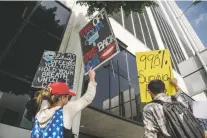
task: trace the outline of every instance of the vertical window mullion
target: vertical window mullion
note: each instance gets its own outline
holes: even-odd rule
[[[121,7],[121,11],[122,23],[123,27],[125,28],[124,16],[124,12],[122,6]]]
[[[110,69],[108,69],[109,73],[109,82],[108,80],[109,84],[109,112],[111,112],[111,73]]]
[[[132,11],[131,14],[130,13],[132,23],[134,35],[136,38],[136,34],[134,22],[132,14]]]
[[[145,20],[147,30],[149,34],[150,39],[152,46],[153,49],[151,50],[155,50],[154,45],[152,41],[151,33],[150,33],[147,21],[146,22],[145,14],[143,12],[144,22]]]
[[[147,46],[145,37],[142,25],[140,17],[138,13],[137,14],[139,21],[141,29],[141,31],[142,33],[145,46]]]

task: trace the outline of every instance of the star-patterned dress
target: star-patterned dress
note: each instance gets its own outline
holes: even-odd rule
[[[63,117],[63,109],[61,108],[59,108],[50,119],[49,123],[43,128],[40,128],[37,118],[35,118],[35,122],[33,126],[31,134],[31,138],[64,138],[64,134]]]
[[[80,99],[73,101],[69,102],[65,105],[62,107],[57,107],[49,108],[48,106],[48,102],[47,100],[43,100],[41,104],[40,110],[38,112],[35,118],[35,120],[31,134],[31,138],[74,138],[78,136],[72,132],[72,124],[74,116],[91,103],[92,103],[96,93],[96,89],[97,83],[92,81],[90,81],[88,85],[88,88],[86,92]]]

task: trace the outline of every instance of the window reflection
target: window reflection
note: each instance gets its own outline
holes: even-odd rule
[[[127,66],[126,59],[125,51],[120,51],[120,53],[118,54],[109,61],[107,62],[106,67],[108,68],[115,73],[118,74],[123,77],[127,79],[128,74],[127,70]]]
[[[54,39],[49,35],[47,35],[41,31],[29,24],[28,24],[18,38],[11,49],[1,66],[0,69],[7,72],[13,73],[24,78],[29,80],[32,81],[34,76],[40,60],[44,50],[55,50],[59,49],[60,41],[56,39]]]
[[[125,27],[131,34],[135,35],[133,29],[132,21],[131,17],[131,13],[129,16],[124,18],[125,26]]]
[[[137,117],[137,108],[135,99],[131,101],[132,105],[132,115],[133,119],[135,117]]]
[[[103,108],[103,100],[104,102],[107,98],[108,100],[109,94],[109,70],[107,68],[101,67],[103,68],[99,68],[96,73],[96,80],[98,84],[97,90],[98,96],[97,94],[94,100],[93,99],[92,105],[98,108]]]
[[[136,60],[135,56],[127,52],[127,56],[129,69],[129,77],[132,83],[136,84],[137,86],[138,82],[138,76],[137,69]]]
[[[6,124],[19,127],[18,126],[20,125],[20,122],[24,113],[26,103],[28,100],[28,96],[23,96],[21,95],[17,96],[12,94],[6,93],[5,92],[1,98],[0,107],[1,116],[0,114],[0,122]]]
[[[67,9],[64,8],[59,4],[53,1],[42,1],[36,11],[32,18],[31,17],[31,22],[44,29],[56,36],[56,37],[61,38],[64,31],[64,29],[67,24],[70,14]]]
[[[124,103],[124,109],[125,113],[124,111],[125,115],[124,113],[125,117],[130,118],[131,116],[131,109],[130,102],[126,102],[128,103]]]
[[[152,50],[153,50],[153,48],[150,40],[149,33],[147,28],[147,24],[146,24],[144,16],[143,15],[145,14],[139,14],[140,19],[143,31],[143,37],[145,38],[146,46]]]
[[[109,73],[110,81],[109,79],[110,83],[109,81],[110,87],[110,97],[112,98],[118,95],[119,93],[120,85],[119,87],[118,78],[119,77],[117,73],[114,72],[114,70],[109,69],[110,71],[110,75]]]
[[[24,114],[26,104],[29,98],[29,93],[30,85],[22,82],[13,78],[12,77],[0,74],[0,92],[2,96],[0,98],[0,123],[2,123],[14,126],[19,127],[22,119],[22,117]]]
[[[132,12],[132,15],[134,23],[136,35],[136,36],[144,45],[144,40],[142,32],[141,23],[139,20],[138,15],[138,13],[136,12]]]
[[[113,16],[113,20],[114,18],[119,24],[123,25],[122,22],[122,18],[121,11],[120,11],[115,14],[113,14],[112,18]]]
[[[1,22],[0,23],[0,37],[2,38],[0,42],[1,45],[0,50],[0,122],[5,124],[23,128],[30,129],[32,125],[32,121],[34,113],[26,109],[30,109],[28,102],[36,90],[31,88],[31,83],[33,79],[34,75],[39,64],[40,59],[44,50],[49,50],[56,51],[59,49],[62,37],[63,34],[70,16],[71,11],[67,9],[58,3],[54,1],[42,2],[36,10],[34,7],[41,2],[32,1],[18,2],[12,1],[8,2],[1,2],[0,5]],[[32,11],[34,11],[34,16],[33,14],[32,19],[26,22],[27,17],[30,16]],[[27,25],[20,29],[23,24]]]
[[[144,13],[146,20],[146,22],[148,26],[150,33],[153,45],[154,45],[154,49],[157,50],[159,50],[159,47],[155,37],[155,35],[153,31],[152,27],[150,23],[149,17],[145,9]]]
[[[113,58],[106,63],[96,71],[96,80],[98,84],[97,87],[97,93],[95,98],[91,106],[101,109],[114,114],[138,121],[141,116],[141,112],[140,108],[142,108],[140,102],[139,96],[138,79],[135,56],[131,55],[131,54],[124,50],[123,50]],[[84,90],[86,90],[86,85],[88,78],[85,78],[85,82],[84,83],[85,85]],[[128,63],[129,70],[128,70],[127,69],[127,61]],[[128,77],[128,72],[129,71],[129,75]]]
[[[119,78],[120,87],[120,91],[123,92],[129,91],[129,81],[125,78],[121,76]]]
[[[28,12],[24,12],[26,7],[29,5],[27,1],[22,2],[18,1],[19,2],[15,1],[11,2],[12,1],[1,1],[0,6],[0,13],[1,17],[0,28],[0,38],[2,38],[0,44],[1,42],[0,51],[0,56],[2,55],[5,50],[12,39],[15,35],[17,31],[20,27],[24,21],[22,18],[23,14],[25,13],[25,15],[30,13],[33,8],[34,7],[27,8],[28,10],[26,11]],[[30,2],[33,3],[34,3],[34,6],[36,2]]]
[[[118,106],[115,107],[111,109],[111,113],[115,114],[116,115],[120,115],[120,111]]]

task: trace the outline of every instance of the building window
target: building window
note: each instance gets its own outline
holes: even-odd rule
[[[180,39],[184,47],[184,48],[186,51],[188,55],[188,57],[190,57],[194,56],[194,55],[192,51],[189,47],[185,42],[183,38],[182,40],[181,36]]]
[[[57,38],[61,39],[64,33],[65,28],[69,19],[70,12],[68,12],[68,9],[64,8],[59,4],[56,2],[42,1],[31,19],[31,23],[36,25],[40,28],[46,31],[47,31],[48,34],[52,35]]]
[[[152,28],[149,18],[148,13],[147,15],[146,9],[144,13],[146,20],[146,21],[148,25],[149,30],[151,37],[154,49],[155,50],[159,50],[159,47],[156,40],[155,35]]]
[[[113,14],[112,18],[116,20],[117,22],[123,26],[122,22],[122,18],[121,11],[117,12],[119,13]]]
[[[136,35],[139,40],[144,44],[145,43],[142,32],[141,23],[139,20],[138,15],[138,13],[136,12],[132,12],[132,15],[134,23]]]
[[[26,109],[25,111],[26,104],[31,97],[34,90],[32,90],[31,85],[34,76],[44,50],[49,50],[56,51],[59,49],[63,36],[66,27],[71,13],[70,9],[67,8],[58,2],[52,1],[42,1],[44,2],[36,1],[14,2],[0,2],[0,9],[1,13],[7,13],[2,15],[0,25],[2,28],[0,34],[1,38],[3,38],[1,42],[0,55],[0,118],[0,122],[5,124],[23,128],[30,129],[31,127],[31,118],[25,118]],[[12,117],[13,114],[16,117]]]
[[[125,27],[131,34],[136,35],[134,33],[132,21],[131,14],[129,16],[124,18]]]
[[[174,45],[168,30],[170,27],[163,17],[160,14],[157,9],[151,7],[151,8],[153,15],[155,18],[156,25],[158,26],[158,29],[161,35],[162,40],[166,49],[170,49],[169,50],[171,54],[172,67],[179,73],[178,62],[179,64],[178,60],[178,56],[176,52],[175,53],[175,48],[173,47]]]
[[[142,112],[138,110],[142,107],[140,107],[140,100],[135,98],[139,97],[138,78],[137,70],[136,65],[136,60],[135,56],[134,56],[125,50],[123,48],[122,51],[106,63],[96,71],[96,80],[98,84],[97,87],[97,92],[96,96],[94,100],[90,106],[101,109],[119,116],[121,116],[125,117],[129,119],[138,120],[138,115],[139,117],[141,113]],[[85,77],[84,82],[83,94],[86,90],[88,81],[88,77]]]

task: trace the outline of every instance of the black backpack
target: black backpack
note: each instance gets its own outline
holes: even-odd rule
[[[167,125],[166,125],[168,133],[170,134],[171,138],[204,138],[204,131],[202,130],[200,125],[198,121],[194,116],[190,110],[181,103],[179,101],[175,100],[177,99],[173,96],[171,97],[172,101],[171,103],[167,102],[164,102],[160,100],[154,100],[153,103],[157,103],[162,105],[163,107],[163,111],[167,121]]]

